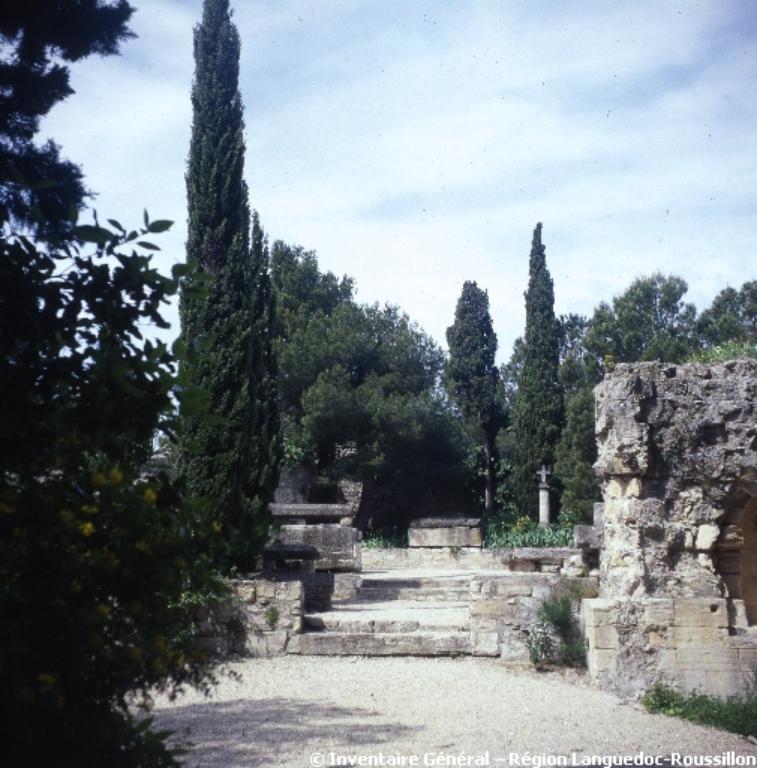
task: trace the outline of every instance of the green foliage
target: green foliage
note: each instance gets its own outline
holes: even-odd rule
[[[543,623],[533,623],[526,631],[525,643],[529,653],[529,659],[534,666],[538,666],[544,663],[549,663],[554,660],[555,652],[555,643],[548,627]]]
[[[272,630],[276,628],[278,624],[280,616],[278,608],[274,606],[269,606],[265,612],[265,618],[267,626]]]
[[[526,643],[532,663],[547,662],[568,666],[584,666],[586,661],[586,647],[576,620],[576,609],[581,596],[576,590],[559,586],[554,591],[542,600],[537,611],[537,621],[530,626]]]
[[[431,339],[395,307],[361,306],[353,301],[351,280],[320,272],[315,254],[277,242],[271,252],[271,271],[278,309],[276,349],[280,370],[280,398],[285,445],[294,446],[305,461],[314,463],[320,474],[358,474],[365,482],[364,496],[377,527],[405,527],[410,516],[422,509],[458,507],[466,501],[469,472],[465,464],[470,440],[438,387],[444,356]],[[335,444],[356,443],[357,455],[337,465]]]
[[[600,360],[610,355],[615,363],[658,360],[668,362],[682,362],[697,346],[695,331],[696,309],[682,300],[689,287],[681,277],[656,274],[636,279],[626,291],[613,299],[612,306],[604,302],[597,307],[591,320],[585,339],[586,348]]]
[[[499,388],[499,372],[495,364],[497,340],[493,330],[489,309],[488,294],[480,289],[475,282],[465,282],[456,307],[454,324],[447,329],[446,335],[449,348],[449,356],[446,369],[446,383],[452,398],[466,418],[475,425],[482,445],[485,477],[485,509],[488,514],[493,513],[496,493],[495,442],[498,431],[504,423],[504,415]]]
[[[181,486],[164,475],[145,477],[142,469],[157,428],[173,431],[176,360],[164,344],[143,339],[144,326],[166,327],[160,308],[177,289],[177,280],[160,275],[140,248],[144,237],[166,227],[165,222],[150,222],[145,214],[145,228],[128,233],[115,221],[108,229],[97,224],[76,230],[79,240],[97,244],[93,250],[70,242],[58,248],[40,248],[25,238],[0,239],[0,637],[0,683],[4,692],[0,710],[6,730],[5,747],[9,754],[21,754],[29,765],[140,766],[173,765],[160,733],[151,731],[149,720],[137,723],[127,708],[127,698],[135,694],[147,700],[154,690],[175,691],[186,683],[206,689],[211,678],[192,628],[193,605],[211,600],[224,590],[211,563],[216,535],[203,510],[185,500]]]
[[[697,331],[706,347],[726,345],[731,342],[741,342],[753,351],[757,341],[757,280],[745,282],[739,291],[729,287],[721,291],[715,298],[711,306],[701,314],[697,321]]]
[[[399,532],[395,531],[369,531],[364,534],[362,544],[363,548],[372,549],[407,548],[407,534],[404,532]]]
[[[593,470],[593,465],[596,459],[596,451],[593,390],[588,386],[575,390],[568,400],[566,410],[566,423],[556,450],[555,473],[563,488],[562,499],[562,514],[575,523],[589,523],[593,518],[593,503],[602,500],[598,482]]]
[[[514,521],[507,514],[487,521],[484,532],[484,546],[488,548],[547,547],[564,547],[573,545],[573,528],[561,525],[553,525],[546,527],[539,526],[528,516],[521,517]]]
[[[551,595],[543,600],[540,605],[537,614],[538,620],[555,628],[561,638],[567,640],[574,623],[573,610],[574,601],[573,596],[565,592],[558,592],[555,594]]]
[[[275,318],[264,234],[255,214],[252,224],[252,244],[247,189],[243,179],[244,151],[242,108],[238,87],[240,41],[237,30],[231,21],[228,0],[205,0],[201,24],[195,30],[194,46],[196,70],[192,93],[193,121],[187,176],[188,213],[187,274],[183,282],[180,309],[185,357],[181,372],[183,386],[204,391],[212,420],[185,413],[181,437],[181,465],[193,494],[209,502],[217,512],[226,545],[225,561],[245,571],[254,568],[256,555],[266,538],[270,521],[267,508],[277,480],[279,455],[275,360],[271,342]]]
[[[642,702],[648,711],[677,717],[697,723],[712,726],[746,736],[757,737],[757,694],[754,687],[742,697],[725,699],[699,694],[684,694],[660,684],[655,684],[644,697]]]
[[[134,9],[124,0],[108,3],[93,0],[81,0],[75,3],[9,3],[0,14],[0,192],[0,222],[12,222],[14,231],[31,230],[38,237],[60,243],[71,234],[72,221],[82,206],[86,195],[81,169],[71,162],[61,159],[58,146],[51,141],[41,145],[34,141],[41,120],[55,104],[71,95],[68,65],[93,54],[108,55],[117,53],[120,42],[133,36],[127,26]]]
[[[522,366],[517,383],[517,392],[513,413],[513,435],[515,454],[513,485],[516,506],[519,512],[535,518],[537,514],[538,498],[535,474],[542,464],[553,465],[555,448],[559,439],[563,420],[563,406],[561,390],[558,379],[559,352],[559,328],[554,315],[554,296],[553,283],[546,265],[545,251],[541,238],[542,226],[540,222],[535,229],[529,263],[529,283],[526,295],[526,325]]]
[[[728,341],[699,350],[690,356],[685,362],[714,363],[725,362],[731,360],[742,358],[757,358],[757,342],[745,340],[743,341]]]

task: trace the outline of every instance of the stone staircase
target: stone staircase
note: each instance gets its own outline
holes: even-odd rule
[[[302,634],[292,639],[288,652],[306,655],[417,656],[453,656],[471,654],[470,625],[470,583],[474,572],[460,571],[414,571],[377,571],[363,573],[358,593],[353,599],[335,602],[330,611],[307,613],[304,617]]]

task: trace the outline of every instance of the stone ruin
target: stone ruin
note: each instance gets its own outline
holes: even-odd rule
[[[603,509],[595,530],[577,531],[586,548],[599,547],[600,597],[582,602],[582,620],[588,645],[588,667],[594,679],[622,695],[637,696],[659,680],[684,690],[720,695],[743,693],[757,665],[757,428],[754,406],[757,383],[757,360],[744,360],[715,365],[690,364],[680,366],[656,363],[622,364],[596,388],[597,472],[602,483]]]
[[[258,573],[235,585],[235,600],[221,620],[208,623],[208,648],[264,657],[284,653],[385,655],[454,655],[493,656],[510,665],[529,664],[524,640],[544,598],[567,587],[582,595],[580,616],[590,674],[598,684],[623,696],[638,697],[658,681],[683,690],[726,696],[745,692],[757,663],[757,425],[754,412],[757,361],[736,361],[717,365],[671,365],[655,363],[620,365],[596,389],[597,468],[604,499],[595,509],[595,525],[576,528],[576,548],[502,550],[481,548],[475,520],[422,520],[411,529],[414,545],[404,549],[366,550],[360,557],[360,533],[353,527],[360,489],[342,485],[339,498],[313,503],[308,478],[291,477],[282,484],[272,511],[281,524],[270,545],[314,552],[306,567]]]

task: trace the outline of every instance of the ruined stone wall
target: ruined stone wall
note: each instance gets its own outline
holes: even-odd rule
[[[506,664],[520,665],[529,663],[529,657],[526,640],[528,630],[538,619],[539,608],[544,600],[557,593],[566,593],[574,595],[578,598],[596,596],[598,587],[596,577],[567,576],[559,572],[503,572],[502,574],[476,576],[471,580],[470,593],[470,621],[471,651],[474,656],[497,656]]]
[[[236,580],[232,583],[232,592],[228,600],[200,618],[201,644],[205,651],[215,656],[240,655],[256,657],[270,657],[284,654],[292,637],[301,632],[304,610],[304,587],[298,576],[261,577]]]
[[[596,389],[596,430],[599,454],[595,467],[603,485],[603,539],[600,554],[600,601],[587,601],[583,613],[589,645],[589,666],[594,676],[622,693],[637,694],[659,678],[684,689],[721,693],[738,693],[757,658],[757,625],[757,593],[757,504],[757,427],[754,404],[757,385],[757,361],[745,360],[716,365],[671,365],[652,363],[619,365]]]

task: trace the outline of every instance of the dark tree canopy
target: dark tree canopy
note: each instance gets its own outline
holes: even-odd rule
[[[193,123],[187,174],[188,222],[187,259],[188,271],[181,297],[182,338],[187,358],[182,369],[184,384],[205,391],[215,421],[186,417],[182,437],[182,463],[192,492],[212,503],[228,541],[230,561],[242,568],[252,568],[256,551],[268,535],[267,505],[277,478],[278,450],[278,424],[274,388],[275,370],[271,338],[274,318],[264,237],[256,217],[251,248],[248,192],[243,178],[244,152],[242,105],[238,87],[240,41],[236,27],[231,21],[228,0],[205,0],[201,24],[195,28],[194,46],[196,69],[192,93]]]
[[[446,372],[447,386],[453,399],[467,419],[474,423],[481,436],[486,476],[485,507],[488,514],[493,512],[496,487],[494,446],[497,434],[504,421],[499,386],[499,371],[495,364],[497,341],[489,312],[489,301],[487,292],[480,289],[475,282],[466,281],[456,307],[454,324],[447,329],[446,335],[449,348],[449,357]]]
[[[556,450],[555,473],[563,489],[561,500],[563,520],[575,523],[587,523],[593,520],[593,503],[601,499],[599,485],[592,468],[597,454],[595,434],[594,399],[592,386],[584,386],[572,392],[567,401],[565,426]]]
[[[83,204],[85,193],[80,169],[71,162],[61,159],[58,147],[51,141],[39,146],[33,142],[41,120],[55,104],[71,95],[68,65],[92,54],[108,55],[117,53],[121,42],[133,36],[127,25],[134,9],[124,0],[107,3],[100,0],[31,0],[27,2],[6,2],[0,8],[0,222],[13,221],[15,228],[33,229],[40,236],[53,240],[60,238],[71,229],[71,221]]]
[[[320,271],[315,252],[276,241],[271,252],[271,274],[277,301],[277,335],[275,343],[280,370],[279,385],[285,457],[289,465],[311,464],[323,480],[345,473],[359,475],[365,482],[364,505],[376,528],[405,527],[411,516],[464,506],[469,491],[467,461],[468,440],[439,386],[443,362],[442,352],[422,330],[395,307],[365,306],[354,302],[352,279]],[[336,461],[334,449],[337,443],[355,443],[358,453],[349,460]]]
[[[514,492],[519,513],[535,516],[537,511],[537,499],[535,473],[542,463],[549,465],[554,464],[554,451],[561,432],[563,420],[563,400],[558,378],[560,351],[559,327],[554,314],[554,297],[553,282],[546,265],[545,251],[541,238],[542,226],[540,222],[535,228],[529,262],[529,284],[525,294],[526,308],[526,327],[524,339],[524,354],[513,414],[513,426],[516,461],[514,468]]]

